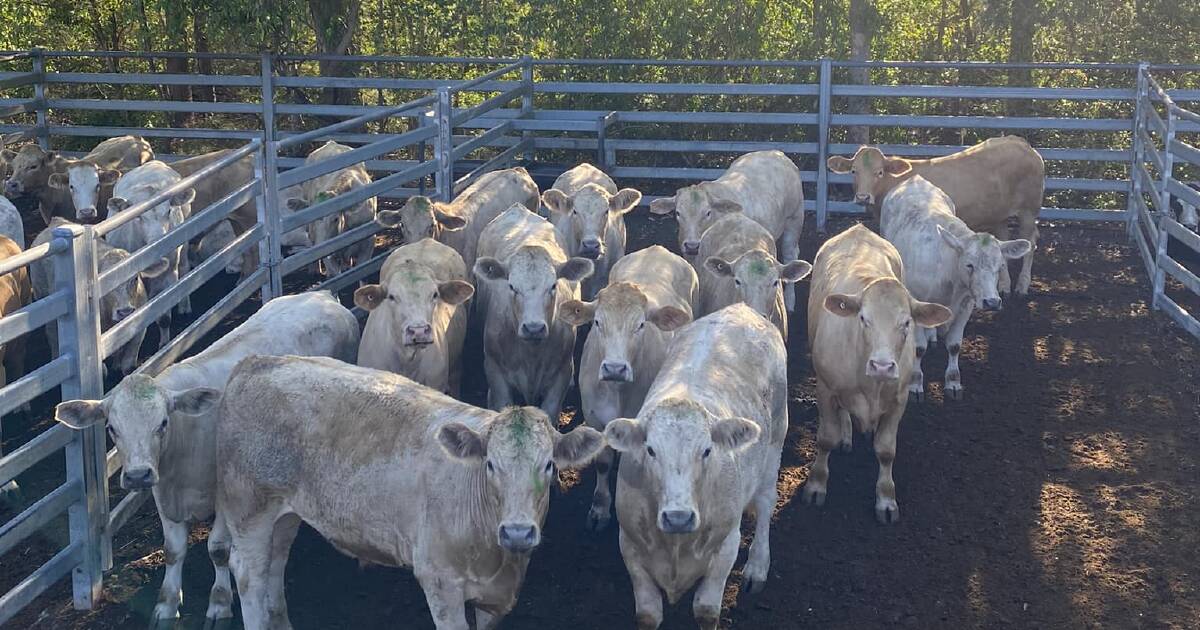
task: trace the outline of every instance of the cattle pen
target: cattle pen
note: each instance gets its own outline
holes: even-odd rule
[[[0,263],[0,276],[45,260],[56,270],[52,294],[0,319],[0,344],[36,334],[50,324],[58,327],[59,351],[0,389],[0,416],[5,418],[0,485],[19,479],[30,501],[0,524],[0,561],[25,573],[0,575],[0,625],[7,622],[69,575],[73,607],[83,611],[97,606],[109,571],[122,572],[117,542],[150,493],[121,493],[109,484],[121,465],[101,426],[76,431],[52,422],[57,400],[101,398],[115,382],[102,363],[138,331],[195,293],[201,309],[137,370],[151,375],[198,348],[251,304],[303,290],[330,290],[343,295],[380,270],[388,249],[331,278],[313,278],[307,270],[319,259],[365,238],[388,243],[386,230],[371,222],[299,252],[284,252],[282,235],[374,196],[389,204],[420,193],[446,201],[486,171],[524,165],[541,185],[581,160],[591,161],[618,181],[637,184],[646,204],[686,183],[715,178],[736,154],[778,148],[800,165],[808,214],[817,233],[862,210],[842,197],[850,176],[829,173],[826,158],[855,152],[849,132],[866,126],[884,153],[912,157],[946,156],[988,136],[1025,134],[1047,163],[1045,222],[1108,224],[1100,236],[1052,245],[1132,251],[1142,275],[1131,288],[1193,337],[1200,337],[1200,321],[1187,311],[1200,305],[1200,238],[1173,217],[1173,199],[1200,206],[1200,194],[1185,183],[1200,179],[1200,116],[1184,106],[1200,102],[1200,90],[1173,87],[1200,67],[1102,63],[1014,64],[931,62],[569,60],[30,51],[7,53],[0,63],[0,132],[70,155],[81,155],[97,140],[129,133],[146,137],[166,162],[217,147],[234,152],[118,216],[90,225],[57,229],[50,241]],[[258,223],[120,323],[102,332],[97,300],[170,251],[185,245],[252,199]],[[99,273],[94,240],[249,155],[256,165],[252,181],[204,209],[118,266]],[[370,185],[285,216],[279,212],[282,190],[360,162],[376,177]],[[259,265],[206,296],[202,290],[234,259],[250,252]],[[169,74],[158,63],[173,56],[206,60],[212,74]],[[305,165],[306,151],[331,138],[355,149],[325,162]],[[58,548],[24,553],[28,540],[64,521]],[[317,64],[332,60],[353,63],[359,76],[316,76]],[[1009,73],[1062,83],[1063,88],[1006,84]],[[881,614],[893,623],[916,615],[899,603]],[[1198,607],[1196,592],[1169,585],[1160,588]],[[1033,270],[1050,283],[1062,263]],[[801,256],[809,260],[815,253],[810,229]],[[25,404],[33,404],[15,432],[13,417]],[[871,83],[852,80],[865,71]]]

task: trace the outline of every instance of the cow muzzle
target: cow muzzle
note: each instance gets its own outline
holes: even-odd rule
[[[21,195],[23,193],[24,189],[23,185],[18,181],[11,179],[5,180],[4,189],[6,195],[12,197]]]
[[[627,362],[621,361],[603,361],[600,367],[600,380],[612,382],[633,382],[633,371],[631,367]]]
[[[529,523],[509,523],[500,525],[498,532],[498,542],[501,547],[511,552],[518,553],[526,553],[537,547],[540,542],[540,531],[536,524]]]
[[[581,245],[579,255],[586,258],[593,260],[600,258],[603,254],[603,247],[601,242],[597,239],[585,239],[581,241]]]
[[[699,254],[700,242],[693,240],[687,240],[682,243],[682,249],[685,256],[695,256]]]
[[[698,518],[695,510],[665,510],[660,513],[659,524],[660,530],[665,533],[680,534],[693,532],[697,529],[698,523]]]
[[[546,322],[526,322],[522,323],[518,331],[518,336],[524,340],[539,341],[545,339],[548,334],[548,330]]]
[[[90,207],[77,208],[77,218],[81,220],[85,220],[92,219],[96,218],[97,214],[96,208],[94,206]]]
[[[893,380],[898,378],[898,367],[895,361],[884,359],[868,359],[866,369],[866,375],[873,378],[888,380]]]
[[[404,345],[416,345],[418,346],[432,344],[433,342],[432,326],[427,323],[424,324],[410,325],[405,328],[404,337]]]
[[[1002,299],[998,297],[992,298],[985,298],[980,301],[979,309],[985,311],[998,311],[1002,309],[1003,304]]]
[[[153,469],[149,467],[143,468],[126,468],[123,472],[121,480],[124,488],[128,490],[144,490],[152,487],[158,482],[158,475]]]
[[[855,203],[866,206],[873,203],[873,196],[869,193],[856,193],[855,198]]]
[[[135,309],[132,307],[120,307],[115,310],[114,315],[114,321],[118,322],[122,321],[132,315]]]

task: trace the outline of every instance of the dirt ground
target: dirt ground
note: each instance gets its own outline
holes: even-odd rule
[[[899,525],[878,526],[872,512],[876,464],[867,441],[856,440],[854,453],[832,455],[828,501],[822,509],[801,504],[798,493],[813,455],[817,420],[802,308],[790,322],[791,430],[786,444],[773,529],[771,577],[760,596],[740,597],[736,569],[727,589],[722,628],[1200,628],[1200,530],[1194,524],[1200,505],[1200,401],[1196,384],[1200,366],[1197,342],[1150,308],[1146,275],[1122,228],[1043,223],[1030,301],[1009,303],[1001,313],[976,317],[968,327],[962,362],[966,401],[943,401],[939,384],[932,382],[930,402],[910,405],[901,426],[895,475],[903,517]],[[615,526],[597,536],[583,527],[594,480],[591,470],[564,476],[563,491],[553,498],[542,545],[534,554],[518,605],[502,626],[505,630],[598,629],[633,627],[631,586],[617,548]],[[290,618],[296,629],[433,628],[422,592],[407,569],[363,569],[304,527],[292,551],[287,575]],[[66,581],[30,605],[11,625],[15,628],[144,628],[163,574],[158,520],[149,504],[114,541],[116,569],[105,579],[105,601],[92,612],[73,611]],[[181,628],[200,628],[213,573],[203,543],[204,529],[196,529],[187,560]],[[7,588],[49,555],[51,540],[41,540],[7,557],[0,587]],[[482,403],[484,391],[477,346],[467,355],[464,393],[471,402]],[[673,223],[657,222],[634,229],[634,249],[652,240],[673,242]],[[666,612],[665,629],[694,628],[689,597]],[[945,350],[938,347],[926,359],[925,374],[935,379],[945,368]],[[802,246],[802,257],[811,260],[821,240],[810,227]]]

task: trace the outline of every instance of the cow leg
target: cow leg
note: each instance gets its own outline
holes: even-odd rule
[[[852,452],[853,448],[853,425],[850,412],[844,408],[838,408],[838,431],[839,429],[838,448],[843,452]]]
[[[485,351],[484,366],[485,374],[488,384],[488,406],[491,410],[498,411],[513,404],[511,387],[505,376],[505,372],[495,360],[488,356]]]
[[[722,600],[727,580],[736,559],[740,541],[740,529],[735,526],[724,540],[719,551],[710,561],[706,575],[700,581],[693,600],[693,614],[700,630],[717,630],[719,624]]]
[[[466,617],[466,608],[465,595],[461,579],[426,569],[416,572],[416,576],[425,594],[430,612],[437,630],[470,630]]]
[[[609,476],[614,459],[615,453],[610,447],[604,447],[596,459],[595,465],[596,471],[596,484],[592,502],[587,518],[587,529],[598,532],[604,530],[611,520],[612,498],[609,483]]]
[[[802,501],[819,506],[824,504],[826,497],[829,472],[828,465],[829,453],[840,444],[843,438],[843,414],[845,410],[838,410],[834,402],[833,393],[818,379],[817,390],[817,398],[819,414],[819,423],[817,441],[817,452],[802,492]]]
[[[635,598],[635,616],[637,630],[657,630],[662,621],[663,615],[663,609],[662,594],[651,575],[641,565],[641,558],[638,550],[634,549],[623,531],[619,531],[619,544],[622,556],[631,579]]]
[[[773,466],[768,467],[768,473],[762,481],[754,499],[755,525],[755,533],[749,549],[747,561],[742,571],[742,590],[753,594],[761,592],[767,580],[770,564],[770,545],[769,541],[771,520],[778,497],[777,484],[780,454],[775,454],[773,458]]]
[[[270,576],[273,524],[272,513],[260,512],[239,520],[228,514],[224,515],[231,535],[230,567],[237,585],[244,630],[265,630],[269,629],[270,591]]]
[[[229,565],[230,553],[230,541],[229,532],[219,512],[215,518],[207,543],[209,555],[214,567],[214,582],[210,592],[209,606],[206,613],[205,630],[225,626],[232,617],[232,589]]]
[[[781,261],[785,264],[799,258],[799,244],[801,232],[803,225],[803,212],[800,221],[788,222],[778,242],[778,253]],[[796,292],[796,283],[790,283],[783,287],[784,299],[787,312],[795,312]]]
[[[487,612],[480,608],[474,607],[475,621],[475,630],[494,630],[500,623],[504,619],[503,615],[498,615]]]
[[[959,358],[965,325],[968,321],[973,310],[973,304],[968,302],[965,306],[961,307],[950,324],[947,332],[945,341],[949,356],[944,383],[945,396],[954,400],[961,400],[963,396],[963,388],[961,382],[961,374],[959,366]]]
[[[1007,296],[1012,290],[1012,282],[1007,259],[1001,266],[999,271],[997,283],[998,292],[1003,296]],[[1009,230],[1006,222],[991,230],[990,233],[998,239],[1003,241],[1009,238]]]
[[[904,411],[904,405],[897,405],[895,409],[885,413],[881,418],[874,436],[874,448],[879,467],[876,489],[877,498],[875,508],[877,520],[883,524],[896,523],[899,519],[899,511],[892,471],[896,450],[896,437],[899,423]]]
[[[159,350],[165,347],[171,341],[171,327],[172,317],[170,311],[169,311],[158,318],[157,323],[159,330]]]
[[[1037,225],[1036,215],[1022,215],[1019,220],[1018,229],[1018,237],[1029,241],[1032,247],[1029,253],[1022,258],[1021,269],[1015,291],[1018,296],[1024,296],[1028,294],[1031,281],[1031,274],[1033,259],[1039,233]],[[1007,261],[1005,261],[1005,267],[1007,267]]]
[[[45,201],[39,201],[39,212],[45,225],[49,227],[53,215],[52,208],[47,205]]]
[[[909,390],[910,401],[924,402],[924,376],[922,368],[922,361],[928,349],[931,338],[936,334],[933,330],[922,327],[916,327],[914,340],[915,358],[910,379]]]
[[[550,386],[545,393],[540,408],[546,413],[552,424],[557,425],[559,421],[562,407],[574,373],[574,366],[572,365],[567,369],[562,371]]]
[[[11,383],[25,375],[26,343],[24,336],[20,336],[8,343],[4,361],[4,379],[1,383]],[[22,413],[28,413],[31,409],[30,402],[26,401],[16,410]]]
[[[181,249],[178,258],[178,270],[177,277],[182,277],[189,273],[191,269],[190,261],[185,250]],[[177,313],[182,316],[189,315],[192,311],[190,297],[189,293],[179,302],[176,308]]]
[[[160,514],[163,533],[166,570],[152,618],[151,627],[171,627],[178,616],[178,608],[182,601],[182,568],[187,549],[187,541],[190,528],[186,522],[174,522]]]
[[[268,573],[268,604],[267,609],[271,630],[291,630],[285,594],[285,571],[291,547],[302,521],[296,514],[284,514],[275,522],[271,540],[271,552]]]

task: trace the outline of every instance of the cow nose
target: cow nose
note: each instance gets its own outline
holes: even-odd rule
[[[513,552],[528,552],[537,546],[540,541],[540,532],[535,524],[502,524],[499,529],[499,544],[504,548]]]
[[[982,306],[984,311],[994,311],[1002,309],[1002,300],[998,297],[993,298],[986,298],[982,300]]]
[[[425,324],[409,325],[406,329],[406,342],[409,344],[423,344],[432,343],[432,329],[431,324]]]
[[[10,179],[5,182],[5,191],[7,195],[14,196],[20,194],[20,184]]]
[[[886,360],[868,359],[867,371],[868,375],[883,378],[895,378],[898,376],[896,363],[893,361]]]
[[[695,530],[696,526],[696,513],[692,510],[668,510],[662,512],[660,516],[660,529],[666,533],[687,533]]]
[[[855,198],[855,202],[861,205],[867,205],[871,203],[871,195],[868,193],[856,193]]]
[[[147,467],[145,468],[125,469],[123,473],[123,481],[126,488],[132,490],[144,489],[152,487],[157,481],[155,472],[151,468]]]
[[[533,339],[540,339],[545,337],[547,332],[547,325],[543,322],[526,322],[521,325],[520,331],[522,338]]]
[[[598,258],[601,253],[601,243],[598,239],[592,238],[581,240],[581,255],[593,259]]]
[[[603,361],[601,365],[600,376],[602,381],[607,381],[630,382],[634,379],[631,367],[627,362],[619,361]]]
[[[133,313],[135,309],[131,307],[121,307],[116,310],[114,316],[118,322],[123,320],[129,316]]]
[[[88,219],[96,217],[96,209],[93,205],[92,207],[86,207],[77,209],[77,214],[80,219]]]
[[[683,250],[685,255],[693,256],[698,254],[700,245],[699,241],[687,240],[682,243]]]

